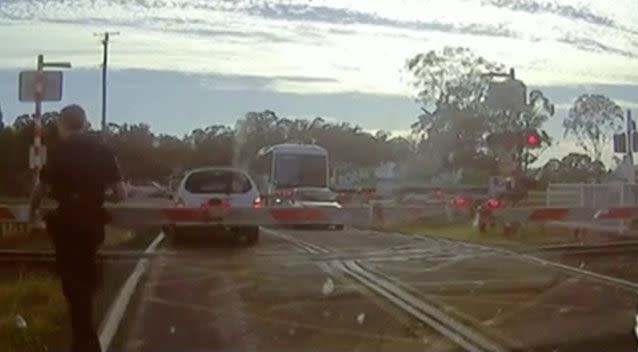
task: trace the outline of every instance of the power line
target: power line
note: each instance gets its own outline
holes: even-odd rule
[[[103,46],[102,78],[102,95],[101,118],[101,127],[103,134],[106,130],[106,120],[107,80],[108,54],[109,55],[108,51],[110,39],[111,36],[119,35],[119,32],[108,32],[98,33],[94,35],[102,37],[101,42]]]

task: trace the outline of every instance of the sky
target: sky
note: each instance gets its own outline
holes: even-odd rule
[[[311,118],[319,115],[331,121],[347,121],[371,131],[383,129],[398,134],[406,133],[419,112],[404,69],[405,61],[413,55],[450,46],[465,46],[488,59],[516,69],[516,75],[532,89],[539,88],[556,103],[558,111],[546,127],[558,142],[542,158],[555,157],[576,149],[574,141],[563,137],[562,120],[575,97],[586,92],[607,94],[624,108],[638,108],[638,0],[599,1],[543,0],[246,0],[0,0],[0,101],[6,124],[18,115],[33,110],[33,105],[17,102],[17,72],[34,67],[37,54],[44,54],[47,61],[70,61],[74,67],[65,73],[63,102],[45,104],[45,110],[59,109],[65,103],[78,102],[86,107],[93,123],[99,125],[101,44],[95,33],[107,31],[120,32],[111,39],[110,54],[108,120],[116,122],[148,122],[155,132],[180,135],[209,124],[232,124],[247,111],[270,109],[285,117]]]

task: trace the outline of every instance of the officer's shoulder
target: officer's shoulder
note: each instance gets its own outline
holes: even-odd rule
[[[99,135],[85,133],[81,135],[74,136],[62,142],[65,148],[80,150],[91,153],[92,152],[101,152],[109,149],[107,147]]]
[[[80,143],[92,145],[102,147],[106,147],[106,145],[102,136],[97,132],[87,132],[83,134],[76,140]]]

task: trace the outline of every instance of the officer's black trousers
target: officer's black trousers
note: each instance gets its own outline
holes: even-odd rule
[[[94,224],[84,225],[58,219],[47,221],[47,227],[55,246],[57,267],[61,280],[63,292],[67,302],[73,336],[71,352],[101,352],[100,346],[92,314],[93,308],[93,300],[100,277],[96,263],[96,253],[98,245],[95,239],[101,237],[100,230],[103,235],[103,228]]]

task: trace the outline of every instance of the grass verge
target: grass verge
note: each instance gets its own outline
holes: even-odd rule
[[[45,231],[36,231],[31,234],[27,234],[21,227],[15,227],[19,230],[5,233],[4,236],[0,237],[0,249],[40,250],[51,250],[53,246],[49,236]],[[134,231],[110,226],[107,226],[105,232],[105,240],[102,248],[113,248],[130,241],[134,238]]]
[[[52,275],[41,273],[5,273],[0,273],[0,351],[14,352],[27,352],[56,351],[61,348],[61,336],[68,334],[66,306],[59,282]],[[21,319],[26,323],[22,326]]]
[[[479,233],[478,229],[474,228],[470,222],[465,223],[445,224],[444,223],[414,224],[404,224],[392,225],[384,228],[384,230],[404,233],[408,234],[438,236],[452,239],[476,242],[485,244],[500,245],[529,244],[537,244],[550,242],[553,237],[550,231],[543,229],[542,225],[532,224],[525,226],[518,234],[507,237],[504,235],[501,227],[490,229],[485,233]]]
[[[64,351],[68,348],[70,333],[66,303],[63,296],[58,278],[51,263],[10,263],[6,266],[0,266],[0,351],[23,352]],[[102,320],[113,299],[135,265],[135,261],[103,263],[103,280],[95,297],[95,312],[96,323]],[[101,249],[137,249],[146,247],[155,230],[137,231],[108,227],[105,236],[105,242]],[[17,233],[0,239],[0,248],[9,249],[42,250],[52,250],[47,232],[41,231],[30,236],[23,233]],[[19,314],[24,320],[27,326],[21,328],[16,320]]]

